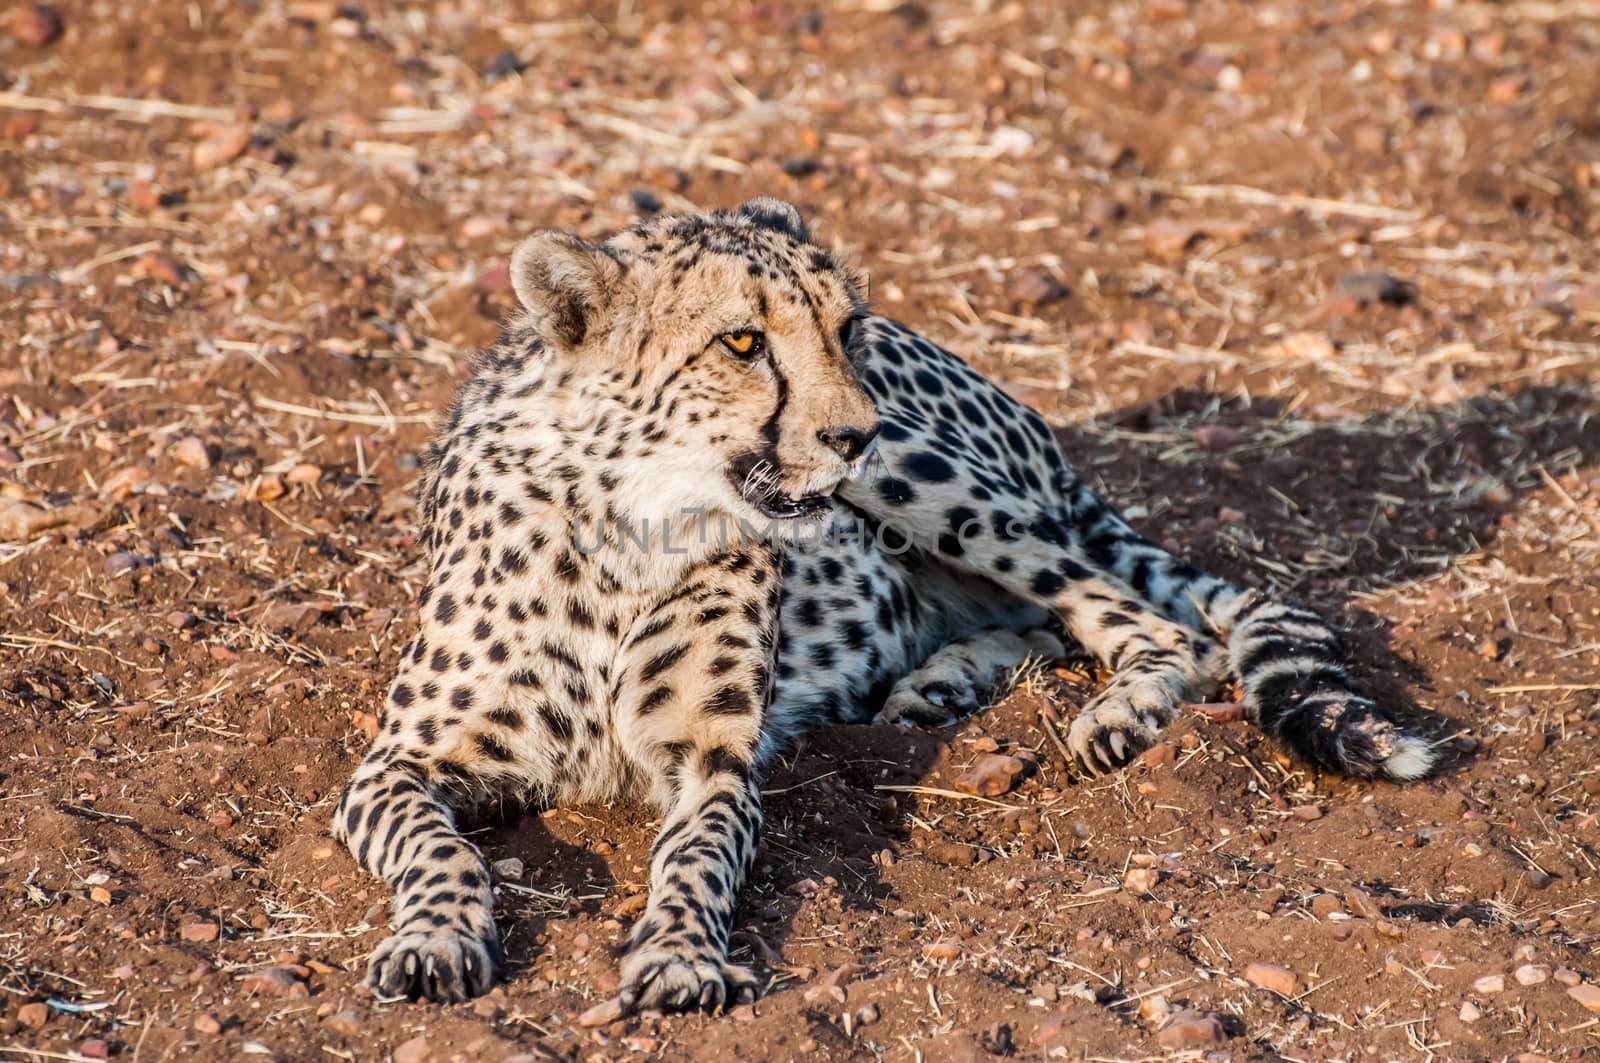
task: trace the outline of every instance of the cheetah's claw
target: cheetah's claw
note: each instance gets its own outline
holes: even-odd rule
[[[755,977],[743,967],[709,957],[687,957],[647,946],[630,953],[623,961],[623,985],[620,995],[623,1014],[631,1014],[650,1009],[672,1012],[698,1009],[716,1013],[726,1005],[755,1002],[760,986]]]
[[[1114,771],[1124,766],[1156,740],[1159,724],[1155,717],[1148,714],[1136,715],[1126,705],[1109,702],[1087,707],[1072,723],[1066,737],[1066,743],[1076,765],[1086,776],[1096,776]]]
[[[399,932],[379,944],[370,957],[366,985],[379,995],[388,998],[425,999],[438,1002],[461,1002],[483,994],[494,984],[503,964],[503,953],[497,937],[477,938],[447,932]]]

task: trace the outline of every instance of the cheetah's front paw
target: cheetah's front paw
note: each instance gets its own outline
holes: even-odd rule
[[[621,971],[621,1002],[625,1014],[645,1010],[682,1011],[697,1007],[713,1011],[719,1010],[727,1003],[748,1003],[757,999],[759,984],[757,979],[745,968],[711,956],[688,954],[646,944],[629,952],[623,961]]]
[[[959,717],[977,712],[980,707],[972,690],[937,680],[918,687],[905,683],[898,684],[885,701],[884,706],[873,720],[874,724],[894,724],[932,728],[948,725]]]
[[[1155,741],[1162,721],[1156,713],[1137,711],[1131,702],[1121,697],[1102,696],[1087,706],[1072,722],[1066,738],[1066,744],[1079,768],[1087,775],[1094,776],[1120,768]]]
[[[370,957],[366,985],[382,997],[424,999],[440,1002],[460,1002],[485,993],[496,980],[503,962],[503,954],[498,939],[492,936],[480,939],[448,931],[399,932],[380,943]]]

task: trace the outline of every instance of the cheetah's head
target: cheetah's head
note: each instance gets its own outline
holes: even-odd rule
[[[860,466],[879,428],[876,410],[857,380],[850,353],[865,309],[857,282],[828,251],[813,243],[796,209],[781,201],[762,197],[731,211],[651,218],[597,245],[560,233],[537,233],[518,246],[512,261],[511,278],[530,325],[551,351],[551,367],[566,384],[566,409],[583,416],[601,440],[615,487],[606,503],[632,519],[668,519],[685,510],[721,512],[744,522],[790,522],[827,514],[835,487]]]

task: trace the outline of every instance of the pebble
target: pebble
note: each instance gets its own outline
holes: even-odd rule
[[[304,997],[310,995],[306,981],[310,973],[308,969],[296,964],[280,964],[252,972],[242,977],[239,982],[247,990],[263,995],[286,997]]]
[[[1464,1001],[1458,1014],[1459,1019],[1463,1022],[1468,1023],[1475,1022],[1482,1017],[1482,1010],[1469,1001]]]
[[[108,556],[103,565],[103,569],[106,575],[115,577],[134,571],[143,565],[143,560],[139,555],[125,551],[119,551]]]
[[[174,287],[183,286],[188,276],[187,270],[178,260],[167,254],[156,251],[151,251],[137,258],[130,268],[130,275],[136,279],[150,279]]]
[[[204,923],[196,922],[185,924],[181,927],[179,933],[182,941],[198,943],[216,941],[219,935],[219,928],[217,924],[208,922]]]
[[[202,1012],[193,1019],[192,1026],[195,1031],[207,1035],[215,1035],[221,1032],[222,1027],[220,1021],[210,1013]]]
[[[1504,991],[1505,980],[1502,974],[1480,976],[1472,984],[1473,991],[1480,994],[1497,994]]]
[[[921,949],[921,955],[926,958],[941,960],[956,960],[962,955],[963,948],[958,942],[940,941],[924,945]]]
[[[1523,986],[1532,986],[1542,984],[1548,980],[1551,972],[1548,966],[1541,964],[1525,964],[1513,970],[1513,976],[1518,983]]]
[[[1219,1044],[1224,1040],[1224,1028],[1216,1015],[1185,1009],[1174,1013],[1157,1035],[1158,1045],[1169,1050],[1192,1050]]]
[[[1156,257],[1169,260],[1177,258],[1201,236],[1200,230],[1191,224],[1163,218],[1155,220],[1145,226],[1144,237],[1146,248]]]
[[[186,436],[173,444],[169,449],[169,454],[179,463],[189,467],[207,469],[213,464],[209,450],[203,440],[194,436]]]
[[[623,1012],[622,1001],[619,995],[593,1006],[578,1016],[577,1021],[580,1026],[588,1028],[602,1026],[619,1019]]]
[[[198,623],[198,619],[194,614],[181,610],[174,610],[166,613],[165,620],[168,625],[177,630],[185,630],[194,626]]]
[[[11,34],[19,43],[31,47],[42,47],[55,41],[63,31],[62,21],[54,8],[41,4],[24,4],[12,15]]]
[[[1137,763],[1147,768],[1173,767],[1176,761],[1176,747],[1170,742],[1159,742],[1142,752],[1135,758]]]
[[[1359,889],[1350,889],[1345,892],[1344,899],[1347,906],[1352,913],[1363,918],[1378,919],[1383,915],[1383,911],[1372,897],[1364,891]]]
[[[1010,792],[1027,766],[1020,758],[996,754],[986,754],[979,757],[968,771],[955,780],[953,786],[959,792],[977,796],[994,797]]]
[[[1194,429],[1192,435],[1195,445],[1202,450],[1213,453],[1228,450],[1241,445],[1248,441],[1248,437],[1239,429],[1223,425],[1204,425]]]
[[[1245,980],[1257,986],[1287,997],[1295,994],[1298,984],[1298,976],[1287,967],[1259,962],[1252,962],[1245,967],[1243,974]]]
[[[1568,989],[1568,995],[1585,1009],[1594,1012],[1600,1013],[1600,986],[1589,984],[1581,984]]]
[[[403,1042],[394,1049],[392,1054],[394,1063],[424,1063],[433,1058],[432,1049],[425,1037],[420,1035]]]
[[[1536,890],[1544,890],[1553,883],[1554,877],[1542,869],[1538,868],[1530,868],[1526,873],[1525,878],[1529,886]]]
[[[318,465],[310,463],[300,463],[292,467],[284,475],[285,481],[290,484],[302,486],[310,486],[318,484],[324,476],[324,470]]]
[[[1324,919],[1331,915],[1343,912],[1344,907],[1336,896],[1330,893],[1322,893],[1313,898],[1310,904],[1310,909],[1314,915]]]
[[[938,863],[949,866],[971,866],[978,861],[978,851],[976,847],[967,844],[951,842],[942,842],[930,846],[927,851],[929,858]]]
[[[1065,298],[1070,294],[1070,290],[1053,276],[1041,270],[1032,269],[1021,272],[1010,286],[1010,293],[1015,300],[1025,305],[1037,307],[1047,305]]]
[[[491,865],[491,870],[496,877],[505,880],[520,881],[525,874],[525,864],[520,858],[509,857],[494,861]]]
[[[110,1045],[105,1039],[93,1038],[83,1042],[78,1049],[79,1054],[85,1058],[101,1060],[110,1058]]]
[[[1363,307],[1375,303],[1396,307],[1408,305],[1416,301],[1418,292],[1415,285],[1387,273],[1376,271],[1359,271],[1344,275],[1337,283],[1335,290],[1337,294],[1352,297]]]
[[[362,1032],[362,1014],[359,1010],[352,1008],[347,1008],[330,1015],[326,1021],[327,1026],[335,1032],[349,1036]]]
[[[51,1016],[47,1005],[41,1002],[32,1002],[18,1007],[17,1018],[24,1028],[37,1029],[45,1025]]]
[[[1124,889],[1131,893],[1141,895],[1152,893],[1159,880],[1159,871],[1153,867],[1129,869],[1124,876],[1122,883]]]
[[[1320,807],[1313,805],[1301,805],[1294,808],[1292,813],[1295,819],[1306,821],[1314,821],[1322,818],[1323,812]]]
[[[196,170],[203,171],[212,169],[232,161],[242,155],[249,146],[250,138],[249,129],[244,125],[232,123],[200,123],[199,130],[203,138],[195,143],[191,151],[191,162]]]
[[[1564,967],[1559,967],[1554,970],[1552,976],[1555,981],[1564,986],[1572,987],[1582,984],[1582,976],[1577,971]]]

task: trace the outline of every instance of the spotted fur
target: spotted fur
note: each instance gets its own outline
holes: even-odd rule
[[[755,200],[736,211],[650,219],[600,245],[539,233],[518,249],[511,272],[523,312],[471,370],[428,455],[418,505],[431,566],[417,634],[389,691],[379,736],[344,792],[335,831],[394,892],[393,933],[371,956],[368,982],[381,994],[457,1001],[486,990],[502,965],[488,867],[455,827],[451,810],[467,798],[499,793],[541,801],[648,800],[663,816],[650,864],[650,896],[621,963],[626,1006],[684,1008],[754,997],[756,982],[726,956],[737,895],[752,866],[762,824],[758,778],[765,759],[802,731],[833,722],[939,723],[976,708],[981,693],[1031,654],[1057,655],[1056,624],[1111,670],[1111,680],[1071,724],[1067,744],[1085,771],[1113,770],[1147,745],[1179,709],[1230,675],[1239,681],[1254,720],[1300,756],[1349,773],[1411,779],[1432,767],[1432,749],[1353,687],[1334,631],[1315,614],[1211,578],[1141,538],[1067,466],[1046,423],[948,353],[896,323],[867,314],[851,273],[811,240],[794,209],[776,200]],[[753,333],[762,338],[748,356],[718,338]]]

